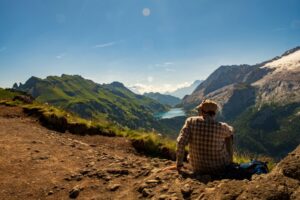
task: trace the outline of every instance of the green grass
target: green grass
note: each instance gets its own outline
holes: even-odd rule
[[[49,120],[50,123],[54,119],[64,119],[69,126],[74,125],[79,125],[85,129],[87,134],[91,130],[98,130],[97,134],[101,134],[114,136],[125,137],[133,141],[133,144],[138,144],[138,146],[133,145],[139,150],[149,155],[154,156],[163,157],[171,159],[175,159],[176,145],[176,141],[160,135],[155,132],[151,132],[143,130],[144,129],[134,130],[130,129],[117,124],[114,124],[108,121],[93,121],[84,119],[76,115],[54,106],[49,105],[36,102],[32,104],[25,104],[21,102],[17,101],[5,100],[0,100],[0,103],[11,106],[20,106],[28,112],[37,113],[44,118]],[[249,158],[255,158],[259,160],[268,161],[268,166],[270,170],[275,166],[275,162],[270,158],[262,156],[254,156],[249,154],[241,153],[234,153],[234,162],[239,163],[249,162],[251,159]],[[186,150],[188,151],[188,147]]]
[[[0,100],[12,100],[16,95],[20,95],[20,93],[14,92],[4,89],[0,88]]]
[[[129,90],[120,83],[104,84],[100,85],[90,80],[85,79],[77,75],[62,75],[61,77],[55,76],[50,76],[45,79],[40,79],[32,76],[25,84],[18,87],[18,90],[29,92],[41,103],[48,103],[55,106],[60,107],[71,112],[75,113],[79,116],[86,119],[98,120],[103,121],[108,120],[117,122],[123,126],[129,127],[132,129],[145,128],[149,128],[149,129],[157,123],[153,117],[154,113],[166,111],[167,107],[149,98],[135,94]]]

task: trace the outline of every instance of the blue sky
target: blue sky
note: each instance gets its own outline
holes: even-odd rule
[[[184,0],[20,0],[0,0],[0,87],[11,87],[14,82],[24,82],[32,75],[44,78],[49,75],[74,74],[79,74],[100,83],[106,83],[114,81],[121,81],[128,86],[135,85],[158,91],[168,90],[192,82],[197,79],[204,79],[220,65],[233,64],[254,64],[276,56],[291,48],[300,45],[300,0]]]

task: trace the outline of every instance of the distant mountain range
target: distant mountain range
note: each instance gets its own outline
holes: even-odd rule
[[[300,142],[300,46],[286,52],[282,55],[262,63],[254,65],[238,65],[222,66],[217,69],[204,81],[196,81],[191,87],[176,91],[178,96],[192,92],[183,98],[181,103],[185,110],[192,115],[196,113],[194,109],[203,99],[212,99],[218,102],[220,106],[219,119],[230,123],[235,128],[236,144],[239,150],[260,154],[265,154],[275,157],[282,157],[295,148]],[[109,84],[98,84],[77,75],[62,75],[61,77],[55,76],[50,76],[44,79],[33,77],[27,80],[25,84],[14,84],[13,88],[31,94],[37,101],[44,102],[60,107],[77,114],[83,118],[97,120],[108,120],[133,129],[141,128],[150,129],[154,128],[162,133],[169,133],[175,138],[185,119],[182,117],[160,121],[154,118],[155,113],[168,111],[169,106],[163,104],[175,105],[180,100],[170,96],[154,93],[143,95],[137,95],[125,87],[122,83],[116,82]]]
[[[184,96],[189,95],[204,81],[202,80],[198,80],[194,81],[191,85],[186,87],[180,88],[172,92],[169,92],[165,93],[165,94],[174,96],[180,98],[181,100]]]
[[[181,99],[180,98],[169,95],[161,94],[157,92],[155,93],[152,92],[148,93],[144,93],[144,96],[148,97],[157,101],[162,104],[174,107],[175,106],[180,103],[181,103]]]
[[[300,142],[300,46],[286,52],[282,55],[262,63],[254,65],[241,65],[221,66],[215,71],[203,82],[199,85],[191,95],[187,96],[183,99],[183,105],[185,109],[191,112],[204,99],[212,99],[218,102],[221,108],[219,119],[228,121],[236,127],[237,142],[238,148],[257,153],[262,153],[280,157],[295,148]]]
[[[131,128],[150,128],[155,127],[157,123],[153,117],[154,113],[167,111],[167,107],[152,99],[144,96],[135,94],[125,87],[122,83],[116,82],[109,84],[98,84],[90,80],[85,79],[78,75],[62,75],[61,77],[55,76],[49,76],[44,79],[33,77],[27,80],[25,84],[14,84],[14,89],[27,92],[37,99],[37,101],[44,102],[60,107],[77,114],[82,117],[88,119],[100,120],[103,119],[112,121]]]

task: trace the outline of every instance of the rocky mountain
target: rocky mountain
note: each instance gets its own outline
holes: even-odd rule
[[[37,99],[37,101],[44,102],[60,107],[77,114],[83,118],[96,120],[107,119],[132,128],[147,127],[151,128],[155,122],[153,114],[157,112],[161,112],[166,111],[167,107],[150,98],[140,95],[135,94],[125,87],[122,83],[116,82],[109,84],[98,84],[92,81],[77,75],[62,75],[61,77],[55,76],[49,76],[44,79],[33,77],[27,80],[25,84],[14,85],[14,89],[27,92]]]
[[[191,85],[186,87],[180,88],[172,92],[170,92],[166,93],[166,94],[174,96],[180,98],[181,100],[184,96],[189,95],[204,81],[202,80],[198,80],[194,81]]]
[[[148,97],[157,101],[162,104],[170,106],[175,106],[181,102],[181,99],[177,98],[179,97],[175,97],[170,95],[161,94],[157,92],[155,93],[151,92],[149,93],[144,93],[144,96]]]
[[[198,86],[192,94],[183,99],[183,106],[188,110],[192,110],[204,99],[208,98],[213,99],[219,103],[221,110],[219,117],[222,120],[228,121],[232,123],[236,126],[237,142],[239,149],[243,149],[251,152],[268,154],[274,156],[282,156],[293,149],[296,145],[300,143],[300,138],[299,134],[300,130],[300,117],[299,113],[300,107],[300,46],[286,52],[282,55],[262,63],[254,65],[243,65],[221,66],[216,70],[203,82]]]

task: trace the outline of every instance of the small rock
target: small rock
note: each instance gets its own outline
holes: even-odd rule
[[[37,158],[37,159],[42,160],[46,160],[50,158],[47,156],[42,156]]]
[[[169,198],[169,196],[165,194],[161,195],[160,195],[158,199],[160,200],[164,200]]]
[[[166,185],[164,185],[161,190],[161,192],[163,192],[168,191],[169,187]]]
[[[84,169],[83,169],[79,171],[81,173],[79,174],[85,175],[91,172],[91,169],[86,169],[88,168]]]
[[[130,172],[126,169],[108,169],[107,172],[113,174],[128,175],[129,173]]]
[[[53,191],[49,191],[48,194],[49,195],[51,195],[55,193]]]
[[[78,186],[75,186],[69,193],[69,197],[73,199],[77,198],[79,194],[82,189]]]
[[[75,144],[71,144],[70,147],[76,147],[76,145]]]
[[[159,183],[161,181],[157,180],[147,180],[146,183],[148,184],[155,183]]]
[[[184,197],[186,197],[190,196],[193,190],[192,189],[190,185],[189,184],[185,184],[181,189],[181,192]]]
[[[148,185],[144,183],[140,185],[137,190],[138,192],[142,193],[143,190],[148,187]]]
[[[86,167],[93,167],[95,164],[95,162],[91,162],[87,164]]]
[[[114,185],[109,185],[108,188],[110,191],[115,191],[120,188],[121,185],[119,184],[112,184]]]
[[[142,192],[142,195],[145,197],[150,197],[148,196],[152,195],[152,190],[147,188],[144,188]]]
[[[159,167],[159,163],[153,163],[154,168],[155,167]]]
[[[91,185],[90,187],[91,189],[95,189],[99,187],[98,185]]]

